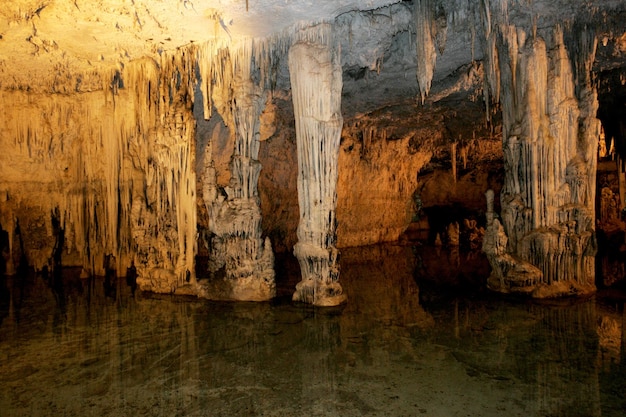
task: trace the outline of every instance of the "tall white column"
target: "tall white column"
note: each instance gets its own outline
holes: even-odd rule
[[[297,231],[298,241],[293,250],[300,264],[302,279],[297,285],[292,299],[320,306],[333,306],[345,302],[346,297],[339,282],[339,252],[336,247],[336,229],[337,223],[335,215],[337,195],[336,191],[339,145],[343,121],[341,113],[342,72],[338,50],[333,46],[332,27],[327,23],[303,31],[289,51],[289,66],[295,117],[298,160],[298,190],[300,221]]]

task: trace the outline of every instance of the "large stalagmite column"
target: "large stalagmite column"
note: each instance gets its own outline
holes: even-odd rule
[[[338,50],[333,46],[332,27],[326,23],[301,32],[299,41],[295,42],[289,52],[289,66],[295,117],[298,161],[298,189],[300,221],[297,231],[298,240],[294,252],[300,264],[302,280],[296,287],[293,299],[320,306],[330,306],[344,303],[346,297],[339,282],[338,251],[336,247],[336,220],[335,215],[337,195],[336,190],[339,146],[343,120],[341,114],[342,73]]]
[[[595,291],[595,234],[594,230],[596,153],[599,123],[596,118],[597,100],[589,76],[595,53],[595,37],[584,28],[572,28],[572,38],[565,42],[563,33],[559,27],[540,33],[530,33],[522,28],[501,24],[487,33],[488,61],[494,68],[489,84],[499,93],[503,116],[503,144],[505,163],[505,180],[501,195],[502,224],[491,215],[483,247],[494,269],[487,285],[496,291],[530,293],[536,298],[589,293]]]

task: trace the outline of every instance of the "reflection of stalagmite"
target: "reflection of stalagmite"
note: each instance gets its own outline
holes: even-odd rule
[[[594,215],[596,153],[599,124],[596,118],[597,100],[588,74],[595,55],[595,37],[587,30],[571,30],[574,38],[565,43],[563,31],[558,27],[540,33],[528,33],[524,28],[512,26],[498,16],[499,10],[490,10],[490,26],[486,27],[487,60],[495,66],[495,71],[488,73],[488,82],[492,92],[500,91],[496,98],[502,104],[505,166],[505,181],[501,196],[502,226],[498,220],[490,221],[484,247],[494,270],[489,284],[492,289],[505,292],[529,292],[538,297],[588,293],[594,291],[594,258],[595,254]],[[508,237],[506,253],[499,253],[493,243],[502,232]],[[515,272],[521,268],[524,272],[524,278]]]
[[[537,339],[537,334],[544,334],[545,343],[538,344],[536,350],[521,361],[528,370],[537,377],[536,382],[533,386],[533,397],[537,398],[535,415],[571,415],[573,408],[577,410],[575,414],[598,417],[603,416],[598,361],[599,348],[598,325],[599,319],[594,303],[583,303],[563,308],[542,309],[536,313],[540,319],[531,331],[532,337]],[[573,364],[585,364],[584,379],[574,377],[580,371],[573,371]],[[554,392],[568,392],[567,396],[557,396]],[[559,361],[551,360],[555,357],[559,357]],[[583,402],[578,401],[579,398],[585,398]]]
[[[331,25],[322,24],[302,31],[300,38],[289,50],[289,63],[296,127],[298,162],[298,192],[300,212],[300,223],[297,230],[298,242],[293,250],[300,263],[302,278],[293,296],[294,300],[320,305],[336,305],[345,301],[346,297],[338,281],[339,276],[338,251],[336,247],[336,220],[335,216],[338,151],[342,126],[341,105],[342,75],[338,52],[333,46]]]
[[[221,77],[232,81],[223,86],[226,96],[232,102],[227,107],[233,111],[235,144],[230,163],[231,179],[224,196],[217,191],[217,187],[212,187],[212,192],[206,192],[204,197],[210,219],[210,230],[214,236],[212,240],[213,249],[211,263],[224,268],[226,276],[224,282],[217,280],[201,284],[201,295],[212,298],[259,301],[275,297],[274,258],[269,238],[262,239],[261,216],[257,186],[261,165],[258,160],[260,116],[266,101],[264,91],[263,80],[255,82],[254,78],[257,71],[254,53],[254,43],[250,40],[242,43],[225,63],[223,71],[232,71],[232,76]],[[206,178],[210,183],[215,181],[213,172],[213,178]],[[230,115],[224,113],[224,118],[228,119]]]

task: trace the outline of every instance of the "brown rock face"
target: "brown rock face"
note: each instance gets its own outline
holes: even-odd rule
[[[425,108],[410,100],[344,120],[339,157],[337,195],[337,247],[351,247],[398,240],[416,218],[418,196],[423,209],[435,206],[461,205],[469,211],[484,212],[484,191],[491,187],[498,189],[502,166],[501,136],[498,129],[486,128],[484,111],[477,102],[459,106],[457,101],[438,103]],[[289,251],[293,247],[298,219],[297,197],[293,191],[297,174],[294,133],[290,120],[292,116],[285,100],[275,96],[277,129],[275,134],[261,145],[260,158],[263,165],[259,186],[262,203],[264,230],[272,239],[277,251]],[[455,143],[459,152],[455,162],[458,171],[456,182],[452,173],[451,148]],[[450,217],[444,226],[453,221],[462,222],[462,218]]]

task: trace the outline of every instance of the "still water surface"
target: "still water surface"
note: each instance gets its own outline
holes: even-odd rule
[[[600,293],[588,299],[546,303],[507,299],[481,289],[489,269],[479,253],[459,254],[427,247],[385,245],[343,250],[341,280],[350,300],[340,309],[317,309],[292,303],[288,296],[299,277],[293,259],[285,259],[277,265],[281,297],[269,303],[219,303],[196,299],[154,295],[133,291],[124,278],[108,281],[101,278],[81,280],[75,271],[68,271],[56,282],[39,277],[0,278],[0,416],[511,416],[626,416],[626,385],[624,292]]]

